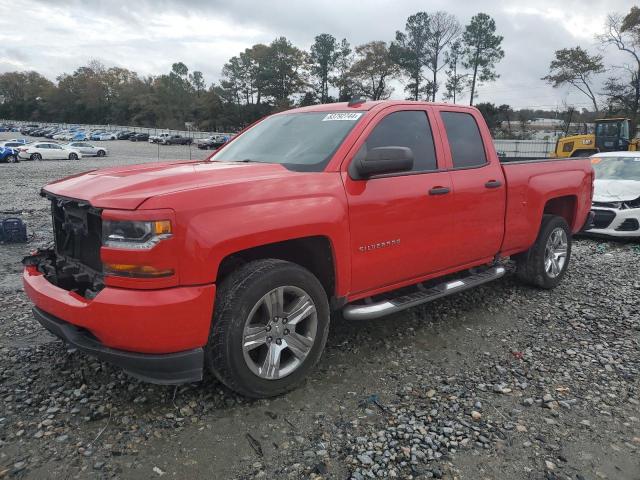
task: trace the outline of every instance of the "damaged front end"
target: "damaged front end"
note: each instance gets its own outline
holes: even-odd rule
[[[48,248],[39,249],[31,255],[24,258],[22,263],[26,266],[33,266],[51,283],[66,290],[74,292],[88,299],[94,298],[104,287],[104,279],[100,257],[102,229],[101,211],[82,201],[54,196],[43,190],[42,194],[51,200],[54,237],[54,245]]]

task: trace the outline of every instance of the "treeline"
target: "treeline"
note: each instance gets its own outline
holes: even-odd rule
[[[168,74],[144,77],[128,69],[106,66],[93,61],[71,73],[61,75],[53,82],[36,72],[11,72],[0,75],[0,118],[9,119],[76,123],[121,124],[169,128],[183,128],[186,121],[203,130],[236,130],[266,114],[295,106],[348,100],[357,96],[376,100],[389,98],[393,91],[391,80],[402,80],[407,99],[460,101],[463,95],[472,104],[478,95],[478,86],[497,79],[496,64],[505,56],[501,46],[503,37],[497,34],[495,21],[487,14],[477,13],[464,28],[454,15],[440,11],[435,13],[419,12],[409,17],[403,30],[399,30],[391,41],[374,41],[353,47],[346,38],[339,40],[327,33],[317,35],[308,52],[299,48],[282,36],[267,44],[257,44],[232,57],[223,67],[219,83],[207,84],[201,72],[189,70],[183,62],[174,63]]]
[[[614,13],[607,16],[604,32],[594,37],[602,48],[616,48],[624,58],[623,65],[607,64],[602,54],[591,54],[581,46],[563,48],[556,51],[550,64],[548,74],[542,78],[554,87],[570,86],[580,92],[593,110],[601,116],[623,115],[632,119],[636,124],[640,126],[640,8],[634,6],[626,13]],[[571,113],[572,107],[568,106],[567,110]]]

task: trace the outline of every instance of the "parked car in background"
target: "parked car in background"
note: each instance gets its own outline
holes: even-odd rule
[[[99,147],[87,142],[79,141],[75,141],[63,146],[72,150],[78,150],[84,156],[95,156],[102,157],[108,155],[108,150],[101,146]]]
[[[60,140],[64,139],[65,136],[70,133],[69,130],[61,130],[52,136],[52,139],[55,140]]]
[[[20,159],[38,160],[47,159],[45,160],[62,159],[76,160],[82,157],[82,155],[79,150],[66,147],[56,143],[48,142],[33,142],[18,148],[18,154]]]
[[[229,135],[217,134],[216,135],[212,135],[208,137],[197,142],[197,147],[200,149],[216,149],[225,144],[229,139]]]
[[[14,148],[6,146],[0,146],[0,163],[18,163],[18,151]]]
[[[614,152],[598,153],[591,157],[592,165],[595,172],[595,185],[592,211],[594,215],[593,225],[586,233],[619,237],[635,237],[640,238],[640,152],[628,152]]]
[[[7,140],[3,141],[6,143],[9,142],[19,144],[25,145],[24,144],[28,143],[26,139],[9,139],[11,140]]]
[[[117,136],[116,132],[102,132],[90,137],[94,140],[102,141],[103,140],[116,140]]]
[[[106,133],[104,130],[93,130],[88,136],[89,139],[92,140],[97,141],[101,139],[99,138],[101,134]]]
[[[29,135],[29,133],[33,130],[34,130],[39,127],[38,126],[37,124],[31,124],[27,125],[23,125],[21,129],[20,128],[20,133],[23,135]]]
[[[131,135],[133,135],[136,133],[132,131],[119,131],[117,135],[117,139],[121,140],[125,140],[130,139]]]
[[[148,138],[149,143],[163,143],[165,139],[170,137],[172,135],[169,133],[161,133],[161,134],[149,136],[149,140]]]
[[[129,138],[130,141],[135,141],[133,142],[142,141],[148,141],[149,139],[149,134],[140,132],[141,133],[136,133],[131,135]]]
[[[181,135],[170,135],[172,136],[164,137],[161,141],[161,143],[165,145],[179,144],[180,145],[188,145],[192,143],[193,139],[189,137],[185,137]]]

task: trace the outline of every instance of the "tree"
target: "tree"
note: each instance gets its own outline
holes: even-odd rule
[[[397,31],[395,41],[390,44],[390,54],[394,62],[398,65],[400,69],[410,80],[404,89],[410,94],[410,98],[414,100],[419,100],[421,96],[425,93],[424,78],[422,71],[429,61],[429,56],[428,43],[430,32],[430,16],[425,12],[419,12],[408,17],[405,27],[405,32]]]
[[[356,54],[357,58],[351,67],[349,75],[353,81],[354,90],[356,94],[361,94],[373,100],[388,99],[393,91],[388,84],[389,80],[395,77],[399,72],[397,64],[392,60],[389,49],[384,41],[374,41],[356,47]]]
[[[305,53],[296,47],[288,40],[284,37],[279,37],[270,44],[268,53],[265,59],[264,81],[265,81],[264,89],[266,95],[271,96],[276,104],[281,108],[285,108],[291,105],[291,96],[302,92],[303,88],[306,84],[306,80],[304,76],[303,67],[306,62]]]
[[[461,27],[456,18],[452,15],[442,11],[438,11],[430,17],[429,28],[429,33],[427,37],[427,45],[428,59],[426,63],[426,68],[432,72],[432,78],[430,82],[431,100],[435,102],[436,98],[436,94],[439,89],[437,78],[438,73],[447,66],[449,57],[444,54],[449,45],[461,34]]]
[[[506,104],[503,104],[498,107],[498,112],[499,112],[502,119],[507,122],[507,131],[509,136],[511,136],[512,132],[511,125],[511,117],[513,113],[513,111],[510,106]]]
[[[574,48],[566,48],[555,51],[555,59],[551,61],[549,68],[549,74],[542,79],[545,80],[555,88],[568,84],[574,87],[588,97],[591,101],[595,110],[598,111],[597,99],[590,84],[593,82],[593,76],[603,72],[604,68],[601,55],[590,56],[587,51],[578,46]]]
[[[338,48],[338,55],[335,66],[336,74],[331,78],[331,82],[338,90],[338,101],[347,101],[352,97],[353,91],[353,83],[349,75],[350,68],[353,62],[353,53],[350,45],[346,38],[341,41],[341,42]]]
[[[500,113],[499,109],[495,104],[487,102],[482,103],[478,103],[476,106],[483,116],[488,126],[492,133],[500,126],[501,122],[500,117]]]
[[[626,16],[612,14],[608,16],[605,26],[605,33],[596,37],[605,46],[612,45],[629,56],[632,63],[616,68],[626,72],[626,79],[618,75],[611,77],[606,81],[603,92],[608,101],[609,109],[617,113],[624,113],[632,116],[639,121],[640,111],[640,8],[633,6]]]
[[[476,94],[476,87],[478,82],[495,81],[499,76],[495,71],[495,66],[504,56],[504,52],[501,47],[503,37],[495,34],[496,30],[495,22],[488,14],[480,13],[471,18],[470,22],[465,28],[462,39],[463,47],[463,59],[462,63],[464,67],[472,71],[470,85],[470,105],[472,105]]]
[[[460,42],[455,40],[446,54],[447,57],[446,62],[449,66],[449,70],[447,70],[447,80],[445,84],[445,92],[443,96],[444,100],[452,100],[455,105],[457,97],[463,93],[468,83],[468,75],[459,73],[458,67],[462,56],[462,46]]]
[[[315,37],[314,44],[310,47],[309,61],[310,73],[316,80],[315,88],[316,94],[322,103],[326,103],[329,97],[328,92],[329,90],[330,76],[333,71],[340,56],[339,46],[336,38],[329,34],[324,33]]]

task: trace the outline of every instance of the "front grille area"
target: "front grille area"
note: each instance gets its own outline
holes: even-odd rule
[[[616,209],[620,209],[622,202],[603,202],[593,201],[592,204],[595,207],[612,208]]]
[[[629,219],[624,220],[616,229],[616,231],[636,231],[640,229],[640,225],[637,219],[627,218]]]
[[[91,207],[88,203],[55,197],[51,198],[54,235],[56,253],[65,258],[75,260],[98,272],[102,271],[102,266],[100,258],[100,252],[102,232],[102,223],[99,211]]]
[[[593,210],[594,215],[594,228],[603,229],[608,227],[616,216],[615,212],[610,211],[606,210]]]

